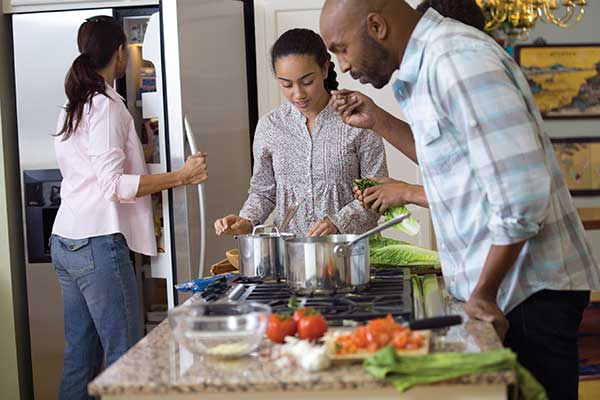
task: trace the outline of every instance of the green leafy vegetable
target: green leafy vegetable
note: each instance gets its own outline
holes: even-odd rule
[[[371,250],[381,248],[392,245],[398,245],[400,244],[406,245],[410,244],[407,242],[396,240],[391,238],[383,237],[379,232],[370,236],[369,241],[369,245]]]
[[[411,216],[393,227],[411,236],[417,235],[420,229],[420,223],[413,217]],[[384,216],[386,222],[401,215],[409,212],[405,206],[396,206],[385,211]],[[380,185],[382,184],[367,178],[355,179],[354,184],[363,192],[370,187]]]
[[[439,256],[437,252],[408,244],[396,244],[370,250],[370,260],[371,264],[386,266],[410,266],[429,265],[436,266],[440,265]]]
[[[547,400],[548,398],[543,387],[533,376],[530,372],[520,365],[517,361],[516,355],[510,349],[501,349],[478,353],[449,352],[407,357],[399,357],[391,346],[387,346],[376,353],[366,358],[363,365],[367,372],[375,377],[388,380],[401,392],[405,391],[416,385],[421,385],[439,382],[463,376],[485,372],[514,371],[516,379],[516,392],[514,398],[529,400]]]
[[[384,237],[379,234],[373,234],[369,240],[369,245],[370,263],[375,265],[386,266],[439,266],[440,262],[438,252],[412,245],[406,242]]]

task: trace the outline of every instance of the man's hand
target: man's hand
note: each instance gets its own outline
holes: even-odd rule
[[[332,91],[332,96],[329,104],[340,114],[344,123],[351,126],[364,129],[373,129],[380,118],[382,118],[382,110],[367,96],[360,92],[347,90],[342,90],[338,91]]]
[[[337,228],[329,218],[325,218],[320,221],[314,224],[311,228],[309,232],[308,236],[313,237],[317,237],[340,233]]]
[[[464,307],[465,311],[469,317],[487,322],[492,323],[501,341],[503,341],[509,328],[509,323],[504,314],[500,309],[494,299],[489,299],[473,294]]]

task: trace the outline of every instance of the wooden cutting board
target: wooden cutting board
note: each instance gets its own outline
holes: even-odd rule
[[[359,350],[359,352],[352,354],[336,354],[335,349],[335,339],[342,335],[351,333],[353,329],[332,329],[334,330],[329,330],[323,339],[326,347],[327,347],[330,358],[333,361],[361,361],[375,353],[371,353],[366,350]],[[396,350],[396,353],[400,356],[409,356],[424,355],[429,353],[430,348],[431,334],[431,330],[423,330],[417,332],[424,337],[424,345],[417,349],[408,349]]]
[[[230,272],[232,273],[239,272],[238,268],[232,265],[228,259],[225,259],[213,265],[212,265],[210,269],[211,275],[218,275],[224,273]]]

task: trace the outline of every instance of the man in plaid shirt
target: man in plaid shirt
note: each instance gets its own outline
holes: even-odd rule
[[[321,14],[321,32],[328,47],[336,55],[341,69],[364,84],[370,83],[377,89],[384,87],[399,68],[393,84],[394,94],[408,122],[404,123],[379,108],[367,97],[357,92],[343,91],[335,93],[332,103],[348,124],[374,130],[419,165],[423,175],[424,189],[401,182],[370,189],[360,195],[365,204],[379,211],[399,203],[413,202],[430,208],[447,289],[454,296],[466,302],[465,310],[469,316],[491,322],[506,345],[516,352],[519,360],[545,387],[551,399],[577,399],[578,381],[577,331],[583,311],[589,301],[589,290],[600,290],[600,272],[585,238],[582,225],[560,172],[552,147],[527,82],[517,64],[485,33],[442,16],[432,9],[421,15],[402,0],[327,0]]]

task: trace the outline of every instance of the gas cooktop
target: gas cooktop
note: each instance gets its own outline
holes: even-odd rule
[[[264,281],[253,279],[237,278],[230,282],[224,282],[201,294],[206,302],[221,301],[249,301],[262,303],[271,306],[272,310],[277,313],[290,311],[290,300],[294,299],[300,306],[312,307],[321,312],[331,325],[342,325],[350,321],[363,321],[383,317],[390,313],[397,318],[408,320],[413,318],[413,303],[410,276],[401,269],[372,269],[372,275],[370,283],[365,287],[352,292],[327,295],[318,294],[306,296],[296,296],[284,282]]]

